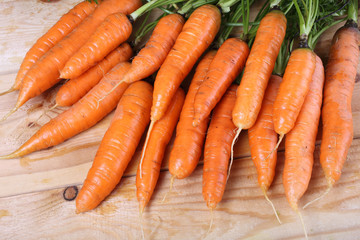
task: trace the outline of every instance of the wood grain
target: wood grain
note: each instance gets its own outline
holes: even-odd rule
[[[211,231],[207,233],[210,220],[210,213],[201,195],[202,177],[202,166],[200,165],[188,179],[175,181],[173,190],[165,202],[161,203],[162,198],[168,190],[170,178],[169,172],[165,171],[161,173],[158,185],[149,206],[143,216],[143,225],[147,239],[199,239],[206,237],[205,239],[276,239],[303,239],[303,234],[299,219],[291,209],[286,201],[282,184],[281,172],[283,168],[284,154],[280,151],[276,177],[272,186],[269,191],[269,196],[273,201],[284,224],[279,225],[257,184],[256,171],[250,158],[246,158],[235,161],[223,200],[214,212],[214,224]],[[83,214],[75,215],[75,201],[69,202],[63,199],[63,189],[59,189],[13,197],[0,198],[0,225],[1,239],[141,239],[138,209],[135,193],[135,176],[123,178],[119,185],[109,197],[95,210]],[[360,233],[360,168],[358,163],[360,159],[360,139],[355,139],[341,178],[327,197],[302,211],[307,228],[311,239],[352,239]],[[324,191],[327,187],[319,161],[318,146],[315,156],[315,165],[309,189],[302,199],[300,205],[314,198]]]
[[[141,239],[139,215],[135,193],[135,174],[142,144],[138,148],[136,153],[121,182],[110,197],[94,211],[79,215],[75,215],[75,203],[63,200],[64,187],[81,184],[90,167],[98,146],[110,122],[112,113],[96,126],[55,147],[34,153],[19,159],[7,160],[0,160],[0,239]],[[167,149],[158,186],[150,204],[143,216],[145,235],[147,239],[295,239],[303,239],[303,234],[298,217],[287,204],[282,185],[283,147],[280,148],[276,178],[268,193],[279,212],[284,224],[278,225],[271,209],[265,200],[257,184],[256,172],[251,160],[246,132],[243,132],[235,147],[235,161],[223,200],[214,213],[214,224],[211,232],[207,233],[210,220],[210,213],[201,195],[202,167],[201,161],[195,172],[188,179],[175,181],[174,188],[165,202],[161,203],[162,198],[168,190],[170,177],[166,167],[172,143]],[[359,73],[352,101],[354,121],[354,140],[344,167],[342,177],[327,197],[303,211],[304,217],[311,239],[356,239],[360,232],[360,147],[360,91]],[[16,1],[2,0],[0,6],[0,92],[8,89],[12,84],[23,57],[32,44],[72,6],[79,2],[74,0],[65,0],[49,2],[21,0]],[[64,109],[49,112],[33,125],[32,123],[45,111],[54,104],[54,97],[59,85],[29,102],[6,121],[0,123],[0,154],[7,154],[21,145],[45,123]],[[319,162],[319,145],[315,153],[315,165],[309,189],[301,200],[300,205],[316,197],[326,189],[326,183]],[[338,25],[325,32],[317,46],[316,51],[325,61],[332,37]],[[18,93],[11,93],[0,97],[0,117],[14,106]],[[252,14],[262,5],[257,1],[252,10]],[[321,135],[321,130],[318,135],[319,140]]]

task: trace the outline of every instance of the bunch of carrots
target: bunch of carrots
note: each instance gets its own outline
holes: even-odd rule
[[[204,155],[203,194],[207,206],[213,211],[221,200],[231,168],[234,144],[243,129],[248,129],[252,158],[258,174],[259,185],[266,199],[271,205],[279,222],[274,206],[267,195],[275,174],[277,148],[286,134],[283,182],[287,199],[290,205],[299,215],[298,202],[307,189],[310,180],[313,162],[313,155],[320,116],[323,122],[323,132],[320,159],[329,188],[323,195],[327,193],[339,178],[352,138],[352,123],[351,100],[359,58],[357,18],[357,0],[347,2],[347,17],[336,21],[331,18],[332,11],[321,13],[319,7],[324,1],[287,1],[273,0],[267,1],[253,22],[249,22],[249,8],[254,1],[226,0],[152,0],[142,5],[141,0],[104,0],[95,2],[85,1],[78,4],[60,19],[49,31],[38,40],[25,56],[12,88],[0,95],[19,90],[19,95],[14,108],[4,117],[2,122],[30,99],[42,93],[63,79],[70,79],[57,91],[55,107],[64,106],[70,107],[51,120],[17,150],[0,158],[5,159],[15,158],[56,145],[93,126],[116,108],[112,121],[102,140],[92,165],[76,200],[76,207],[78,214],[96,208],[115,188],[132,158],[142,136],[148,127],[136,178],[137,195],[141,214],[149,202],[156,186],[166,146],[175,130],[176,134],[169,161],[169,170],[172,175],[170,189],[174,180],[188,177],[195,169],[202,154]],[[152,35],[135,56],[129,40],[135,20],[145,13],[149,13],[156,7],[165,13],[155,22],[148,25],[142,23],[143,34],[153,28]],[[321,60],[313,50],[320,35],[328,28],[346,19],[345,25],[336,32],[325,71]],[[181,84],[197,64],[187,93],[182,89]],[[242,25],[242,37],[229,37],[233,27]],[[155,75],[153,85],[147,80]]]

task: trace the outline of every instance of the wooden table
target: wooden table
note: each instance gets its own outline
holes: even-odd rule
[[[79,215],[75,214],[75,202],[64,200],[63,193],[66,186],[81,186],[103,135],[109,124],[111,114],[94,127],[51,149],[40,151],[19,159],[0,161],[0,239],[141,239],[141,234],[137,200],[135,194],[135,173],[140,152],[139,148],[119,185],[110,196],[95,210]],[[246,131],[243,132],[235,147],[235,160],[223,199],[213,214],[214,220],[212,230],[208,232],[211,214],[203,200],[202,193],[202,162],[188,179],[175,181],[173,190],[165,201],[160,202],[169,189],[170,175],[167,169],[167,163],[170,147],[168,148],[160,178],[151,202],[144,214],[142,221],[146,239],[299,239],[304,237],[298,216],[292,210],[285,199],[281,176],[284,163],[284,154],[283,147],[279,150],[278,157],[277,174],[268,194],[277,208],[283,224],[277,222],[271,208],[265,200],[257,183],[256,171],[250,157]],[[354,139],[340,180],[325,198],[302,211],[310,239],[356,239],[360,234],[360,104],[360,84],[358,75],[353,99]],[[23,0],[14,1],[1,0],[0,8],[0,92],[8,89],[12,84],[22,59],[29,48],[58,18],[78,1],[72,0],[65,0],[50,2]],[[30,101],[6,121],[0,123],[0,153],[6,154],[16,149],[33,134],[47,121],[61,110],[56,110],[41,118],[36,125],[32,124],[53,102],[57,87]],[[319,141],[315,153],[315,161],[312,178],[308,190],[301,200],[300,206],[318,196],[326,190],[326,183],[319,162]],[[338,25],[325,33],[318,45],[317,52],[325,61],[331,38]],[[0,97],[0,117],[8,112],[15,104],[17,93],[11,93]]]

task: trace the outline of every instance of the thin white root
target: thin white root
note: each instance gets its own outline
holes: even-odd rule
[[[142,213],[141,209],[139,209],[139,218],[141,231],[142,239],[145,240],[145,237],[143,225],[143,216],[142,218],[143,211]]]
[[[321,199],[324,197],[330,192],[331,188],[330,185],[325,192],[318,197],[305,204],[303,207],[303,209],[307,208],[308,206]]]
[[[142,150],[142,154],[141,156],[139,168],[140,175],[140,179],[142,179],[142,165],[146,150],[146,146],[147,148],[149,137],[150,139],[151,132],[155,123],[154,121],[151,121],[147,134],[145,142]]]
[[[233,149],[237,139],[238,139],[238,137],[240,134],[242,130],[240,127],[236,132],[236,134],[232,142],[231,149],[230,163],[229,165],[227,177],[226,183],[227,182],[230,176],[230,173],[233,162],[234,155],[233,153]]]
[[[277,143],[275,147],[268,155],[263,161],[266,161],[272,154],[275,150],[277,150],[284,137],[284,134],[281,134]]]
[[[209,228],[207,232],[208,235],[211,231],[213,224],[214,217],[213,210],[214,209],[210,208],[211,219],[210,220]]]
[[[297,209],[296,211],[300,219],[304,233],[305,237],[306,240],[308,240],[308,237],[306,229],[303,218],[301,212]]]
[[[11,111],[7,113],[0,121],[0,122],[4,121],[11,115],[19,109],[16,107],[15,107],[11,110],[9,110]]]
[[[174,174],[171,178],[170,182],[170,186],[169,190],[164,196],[161,202],[162,203],[164,203],[169,193],[170,195],[171,192],[173,187],[174,179],[175,181],[175,177]]]
[[[279,224],[283,224],[282,223],[279,217],[274,205],[270,199],[268,197],[266,190],[263,188],[262,187],[263,193],[264,195],[266,200],[268,201],[272,208],[277,219],[279,223]]]

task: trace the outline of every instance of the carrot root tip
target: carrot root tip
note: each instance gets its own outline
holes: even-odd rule
[[[272,208],[276,217],[278,222],[280,223],[278,224],[282,224],[282,223],[279,217],[278,212],[277,212],[275,207],[271,200],[270,200],[268,196],[265,188],[262,188],[263,193],[266,200],[268,201]]]
[[[296,211],[300,219],[304,233],[305,237],[306,240],[308,240],[308,236],[304,221],[301,213],[297,208]]]
[[[332,185],[330,185],[324,193],[323,193],[318,197],[305,204],[303,207],[303,209],[307,208],[308,206],[321,199],[327,195],[330,191],[332,187]]]
[[[10,112],[7,113],[0,121],[0,122],[4,121],[11,115],[18,110],[18,107],[14,107],[11,111],[10,109]]]
[[[227,178],[226,182],[227,182],[230,176],[230,173],[233,162],[234,155],[233,152],[234,146],[238,137],[240,134],[242,130],[242,128],[238,128],[238,129],[234,138],[231,145],[231,153],[230,162],[228,170]]]
[[[171,179],[170,180],[170,186],[169,190],[164,196],[161,202],[162,203],[164,203],[167,197],[171,192],[173,187],[173,184],[175,179],[175,175],[172,175]]]
[[[142,168],[143,160],[145,156],[146,148],[148,144],[148,143],[151,133],[152,130],[155,122],[153,121],[151,121],[147,134],[145,142],[143,148],[141,157],[139,165],[140,179],[142,179]]]
[[[11,92],[15,91],[15,90],[12,86],[10,89],[5,91],[1,93],[0,92],[0,96],[4,95]]]

